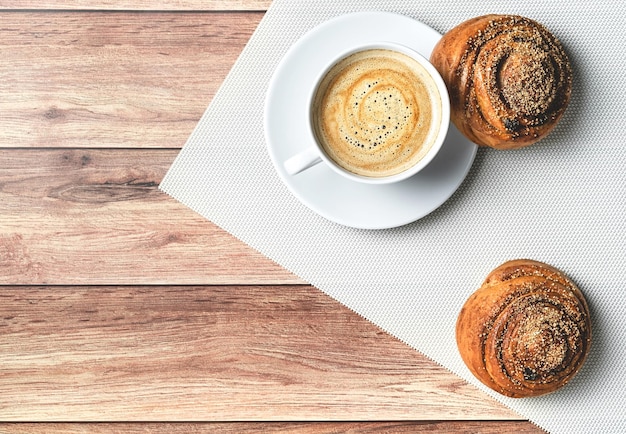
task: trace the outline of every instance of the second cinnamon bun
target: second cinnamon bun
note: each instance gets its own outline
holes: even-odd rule
[[[591,324],[587,302],[576,285],[560,271],[549,265],[536,261],[524,259],[506,262],[491,272],[482,285],[465,303],[457,319],[456,336],[460,355],[472,373],[484,384],[502,394],[511,397],[527,397],[541,395],[555,391],[564,385],[579,371],[589,352],[591,341]]]
[[[450,95],[452,121],[463,134],[477,144],[500,149],[518,148],[532,144],[545,137],[557,124],[569,103],[572,85],[572,69],[568,58],[559,40],[541,24],[528,18],[514,15],[486,15],[465,21],[446,33],[433,50],[430,60],[443,77]]]

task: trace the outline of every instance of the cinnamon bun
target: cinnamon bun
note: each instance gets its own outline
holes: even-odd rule
[[[433,50],[430,60],[446,82],[451,100],[451,120],[462,133],[476,144],[501,149],[517,148],[533,144],[546,136],[557,124],[569,103],[572,85],[572,68],[560,41],[542,25],[528,18],[512,15],[486,15],[465,21],[446,33]]]
[[[458,317],[456,328],[457,345],[462,358],[472,373],[487,386],[504,395],[514,398],[536,396],[552,392],[562,387],[579,371],[589,352],[591,341],[591,324],[587,302],[578,287],[560,271],[546,264],[530,260],[517,260],[504,263],[490,273],[482,285],[465,303]]]

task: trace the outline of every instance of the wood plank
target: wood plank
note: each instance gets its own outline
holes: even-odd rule
[[[19,287],[0,287],[0,405],[0,421],[130,421],[250,421],[443,420],[520,419],[517,415],[473,387],[310,286],[235,286]]]
[[[298,422],[293,423],[281,422],[272,422],[256,423],[252,422],[228,423],[189,423],[173,424],[169,423],[155,424],[79,424],[75,423],[11,424],[0,424],[0,431],[7,434],[33,434],[37,433],[60,434],[113,433],[117,434],[154,433],[187,433],[191,434],[212,432],[229,433],[300,433],[304,434],[345,433],[375,434],[380,433],[441,433],[472,434],[479,432],[483,434],[496,434],[509,433],[530,434],[545,433],[528,421],[486,421],[482,422],[468,421],[425,421],[421,422]]]
[[[0,131],[0,148],[21,147],[85,147],[180,148],[185,142],[262,17],[264,13],[140,13],[56,12],[52,13],[22,12],[0,12],[0,51],[3,59],[0,63],[0,117],[2,124]]]
[[[0,284],[246,284],[255,283],[278,284],[304,282],[157,189],[158,185],[177,154],[178,150],[77,150],[15,149],[0,151]]]
[[[19,0],[4,0],[0,6],[0,10],[5,9],[57,10],[92,10],[167,11],[173,10],[180,11],[211,11],[215,10],[234,11],[246,10],[265,11],[270,5],[272,0],[178,0],[174,1],[132,0]]]

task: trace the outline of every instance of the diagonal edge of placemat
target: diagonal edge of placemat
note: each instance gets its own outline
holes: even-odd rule
[[[249,47],[256,43],[259,34],[270,30],[265,27],[270,27],[269,20],[274,18],[275,4],[288,9],[292,6],[284,4],[277,0],[268,11],[259,27],[242,53],[234,68],[229,74],[185,146],[161,184],[162,190],[220,226],[237,238],[259,251],[286,268],[306,280],[315,282],[316,279],[307,277],[310,270],[306,268],[302,269],[302,264],[289,265],[285,266],[285,256],[277,255],[262,243],[268,243],[268,238],[258,238],[253,234],[243,231],[238,225],[231,222],[232,215],[222,209],[209,212],[196,196],[186,191],[190,185],[197,185],[207,180],[200,174],[181,173],[173,169],[184,162],[194,161],[196,163],[206,158],[202,151],[206,144],[203,138],[206,132],[208,122],[224,122],[223,115],[217,116],[216,104],[221,104],[233,96],[232,90],[236,91],[238,87],[232,85],[241,79],[242,66],[240,61],[249,61]],[[387,332],[394,336],[458,375],[479,387],[499,401],[532,419],[541,418],[540,426],[557,431],[560,423],[567,415],[561,415],[555,419],[552,415],[542,409],[541,403],[547,402],[543,400],[534,401],[536,405],[522,405],[499,396],[484,388],[462,370],[452,369],[424,352],[398,335],[383,328]],[[272,178],[265,187],[283,189],[282,185],[278,182],[267,160],[259,167],[265,167],[263,175]],[[346,306],[360,315],[380,326],[377,322],[354,309],[340,297],[333,296],[332,291],[325,290],[326,282],[322,279],[321,284],[314,284]],[[611,421],[597,420],[593,421],[596,427],[604,427],[603,432],[615,432],[625,425],[622,418],[622,425],[610,425]],[[257,149],[245,149],[242,158],[252,160],[266,159],[265,154]],[[308,219],[323,227],[327,227],[326,222],[321,222],[316,216],[306,215]],[[283,198],[288,205],[294,208],[299,205],[290,198]],[[224,185],[214,186],[216,188],[228,188],[227,181]],[[245,115],[252,116],[254,112],[248,111]],[[520,411],[520,407],[527,407],[527,411]],[[488,163],[499,163],[496,158]],[[318,18],[319,22],[328,17]],[[585,392],[583,387],[578,393]],[[579,428],[584,431],[584,426]],[[250,165],[251,161],[246,162]]]
[[[186,205],[193,211],[216,224],[236,239],[258,251],[272,261],[303,280],[308,281],[308,277],[302,276],[297,271],[285,266],[280,260],[269,253],[259,245],[251,244],[249,240],[242,238],[237,231],[231,228],[227,220],[221,220],[207,214],[204,209],[182,191],[177,188],[182,184],[186,184],[190,182],[187,177],[180,178],[180,173],[174,169],[189,159],[193,160],[202,154],[195,155],[194,149],[202,148],[203,125],[209,124],[222,98],[229,98],[223,94],[233,81],[237,81],[236,72],[241,63],[246,61],[248,53],[263,33],[271,29],[273,16],[280,13],[278,10],[280,1],[274,0],[230,70],[194,129],[160,184],[159,189],[174,199]],[[466,377],[442,364],[401,337],[381,327],[372,320],[337,298],[331,297],[352,312],[371,323],[383,331],[449,372],[467,381],[513,411],[519,414],[517,410],[512,408],[498,396],[472,377]],[[321,22],[332,17],[333,13],[323,18],[318,18],[314,21]],[[315,288],[329,296],[328,292],[323,290],[312,284]],[[315,25],[309,25],[306,30],[311,29]],[[288,5],[280,5],[289,9]],[[353,11],[361,11],[358,7]]]

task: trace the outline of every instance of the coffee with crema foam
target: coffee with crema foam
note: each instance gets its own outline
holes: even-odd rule
[[[314,132],[326,154],[341,167],[350,172],[369,177],[385,177],[400,173],[414,166],[426,155],[437,138],[442,118],[442,102],[437,86],[428,72],[419,62],[401,52],[385,49],[368,49],[351,55],[341,60],[332,67],[320,82],[312,103],[312,121]]]

